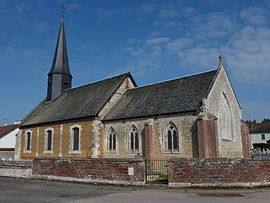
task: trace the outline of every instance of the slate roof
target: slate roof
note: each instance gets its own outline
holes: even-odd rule
[[[69,75],[71,76],[70,69],[69,70],[68,56],[67,49],[66,40],[64,28],[64,20],[62,16],[58,37],[57,43],[53,60],[52,66],[48,75],[52,74],[56,74],[59,73]]]
[[[266,121],[268,122],[258,123],[260,124],[255,124],[252,126],[251,127],[249,131],[251,133],[270,133],[270,121]]]
[[[17,128],[18,128],[18,124],[12,124],[14,125],[0,126],[0,138],[4,137],[5,135],[11,132]]]
[[[168,81],[146,86],[132,89],[128,90],[117,102],[103,120],[111,120],[140,117],[156,115],[175,113],[198,110],[200,108],[202,99],[207,97],[215,79],[218,69],[212,71],[185,77]]]
[[[125,79],[128,76],[133,80],[129,72],[128,73],[113,77],[100,81],[86,85],[75,88],[69,89],[64,91],[62,95],[50,102],[46,102],[45,98],[23,121],[20,126],[27,126],[32,125],[52,122],[72,119],[97,116],[102,108]]]

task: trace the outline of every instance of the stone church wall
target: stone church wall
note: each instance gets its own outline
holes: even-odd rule
[[[166,159],[178,157],[181,158],[185,158],[198,157],[197,131],[196,126],[196,116],[192,115],[195,113],[185,113],[181,114],[162,116],[147,118],[130,119],[114,121],[108,121],[104,123],[104,134],[105,132],[104,141],[104,157],[109,158],[123,158],[146,157],[144,149],[146,145],[145,146],[146,126],[151,126],[152,137],[151,144],[151,149],[146,150],[149,152],[150,151],[152,159],[157,159],[166,158]],[[171,121],[177,128],[179,134],[180,150],[179,152],[170,153],[164,151],[164,147],[163,144],[164,140],[163,135],[164,130]],[[139,153],[128,153],[127,138],[129,129],[133,125],[138,129],[140,136],[140,142]],[[107,134],[112,127],[115,131],[117,136],[117,148],[116,152],[109,152],[107,149]]]
[[[35,157],[63,157],[78,158],[82,158],[91,157],[92,152],[91,148],[92,144],[93,124],[92,126],[93,121],[88,119],[89,120],[79,120],[76,122],[66,122],[56,123],[49,125],[44,125],[36,127],[21,129],[20,136],[20,159],[27,159],[31,160]],[[70,150],[71,146],[70,129],[73,126],[79,126],[81,130],[80,138],[80,142],[79,144],[80,148],[79,152],[73,152]],[[45,133],[47,129],[53,130],[53,137],[52,152],[47,152],[45,149]],[[31,132],[31,151],[25,151],[25,136],[26,132]]]
[[[242,115],[241,110],[238,103],[225,71],[222,67],[206,101],[206,105],[207,111],[211,113],[217,117],[218,136],[219,144],[218,142],[219,148],[219,157],[243,157],[242,149],[241,130],[241,123]]]

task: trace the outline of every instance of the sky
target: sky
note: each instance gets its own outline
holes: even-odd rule
[[[142,0],[65,0],[65,25],[70,69],[72,73],[74,87],[86,84],[130,71],[139,86],[145,85],[206,71],[216,69],[219,62],[218,56],[222,54],[225,67],[242,108],[244,120],[250,119],[259,121],[270,116],[270,0]],[[16,120],[21,120],[42,100],[47,96],[47,75],[51,67],[61,18],[60,0],[0,0],[0,126],[6,123],[11,124]]]

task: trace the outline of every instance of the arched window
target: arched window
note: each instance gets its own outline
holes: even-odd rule
[[[107,151],[114,152],[116,151],[117,147],[117,139],[116,134],[113,128],[111,127],[108,133],[107,138]]]
[[[45,145],[45,151],[52,151],[53,141],[53,131],[52,129],[48,129],[47,131],[46,129],[46,136],[45,140],[46,138]]]
[[[221,102],[219,108],[220,108],[219,113],[219,120],[218,118],[219,124],[219,129],[221,136],[222,140],[233,140],[234,131],[233,128],[234,128],[233,123],[233,116],[229,101],[224,91],[221,97]]]
[[[78,151],[79,149],[79,128],[78,127],[74,127],[72,130],[73,134],[73,143],[72,150],[74,151]]]
[[[78,124],[76,124],[69,127],[69,139],[70,137],[69,144],[69,153],[72,154],[80,154],[81,152],[81,144],[83,143],[82,140],[82,126]]]
[[[27,132],[25,136],[25,151],[30,151],[31,149],[31,132]]]
[[[134,125],[132,125],[128,133],[128,150],[133,153],[139,152],[139,133],[137,129]]]
[[[164,145],[164,151],[167,152],[179,152],[180,148],[179,147],[179,136],[178,131],[176,127],[173,123],[169,123],[166,127],[164,131],[163,141]]]

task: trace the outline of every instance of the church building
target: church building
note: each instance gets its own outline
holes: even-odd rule
[[[222,62],[222,56],[217,69],[209,71],[154,84],[138,87],[130,72],[78,87],[72,89],[72,76],[69,66],[63,18],[62,18],[55,52],[51,69],[48,74],[47,96],[26,116],[20,126],[20,131],[17,139],[16,158],[23,160],[32,160],[36,157],[83,158],[136,158],[141,157],[149,159],[186,158],[249,157],[248,133],[242,121],[242,115],[241,108]]]

